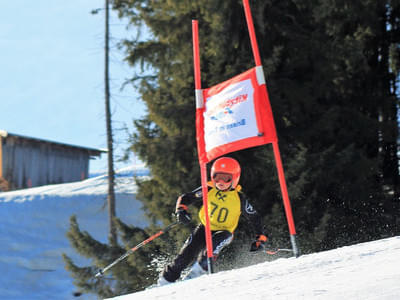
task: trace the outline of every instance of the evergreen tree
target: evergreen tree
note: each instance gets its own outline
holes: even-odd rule
[[[311,167],[320,159],[318,175],[312,182],[316,183],[315,189],[321,189],[318,195],[326,202],[323,209],[325,218],[331,219],[326,223],[327,231],[321,248],[328,248],[347,243],[372,239],[394,234],[399,231],[397,216],[399,207],[397,190],[398,170],[397,149],[397,130],[397,99],[393,85],[393,81],[397,76],[388,66],[390,59],[388,55],[389,35],[387,16],[391,5],[390,1],[353,1],[345,5],[340,1],[320,1],[320,5],[314,8],[314,14],[319,34],[325,42],[324,55],[329,70],[331,87],[326,90],[329,94],[319,99],[322,117],[315,124],[311,138],[318,137],[318,142],[312,142],[314,147],[310,150],[316,155],[309,165]]]
[[[253,0],[251,4],[258,42],[279,138],[280,148],[302,252],[318,251],[352,243],[394,235],[400,233],[397,142],[398,136],[397,109],[397,80],[400,68],[399,25],[400,16],[399,1],[389,0],[382,1],[358,0],[347,2],[336,0]],[[137,196],[143,203],[147,214],[153,222],[169,223],[178,195],[195,188],[201,183],[196,148],[191,19],[199,20],[200,49],[203,87],[209,87],[241,73],[254,65],[243,9],[240,1],[185,0],[163,1],[133,0],[114,0],[113,4],[123,18],[128,18],[132,24],[146,26],[152,35],[146,40],[126,40],[122,42],[127,54],[126,60],[133,66],[147,67],[143,73],[134,74],[131,82],[139,87],[142,98],[148,109],[146,116],[134,122],[135,132],[131,138],[132,148],[149,167],[152,175],[150,179],[137,182],[139,188]],[[239,160],[242,166],[241,183],[263,217],[272,246],[289,246],[287,229],[272,149],[269,145],[229,154]],[[146,285],[136,277],[127,275],[137,264],[144,267],[138,273],[154,280],[155,269],[146,269],[150,262],[146,259],[151,250],[146,248],[143,257],[135,257],[135,263],[126,264],[123,278],[118,276],[119,268],[113,271],[114,282],[98,288],[108,294],[121,279],[120,286]],[[171,239],[158,240],[154,245],[157,254],[163,249],[174,254],[189,231],[181,228]],[[251,233],[240,223],[233,248],[241,252]],[[90,252],[88,256],[95,258],[104,265],[111,250],[106,247],[97,253]],[[84,287],[89,279],[77,274],[79,284]],[[226,257],[226,261],[235,262],[235,254]],[[119,224],[128,232],[136,230]],[[84,246],[76,243],[77,250]]]
[[[398,221],[393,219],[397,208],[398,169],[397,156],[397,112],[395,88],[396,69],[389,67],[389,63],[394,64],[396,41],[398,3],[391,1],[354,1],[345,5],[340,1],[252,1],[256,30],[285,165],[287,171],[288,183],[300,234],[307,240],[315,240],[314,236],[324,237],[312,243],[315,250],[329,248],[356,240],[366,240],[392,234],[398,230]],[[136,123],[137,132],[133,137],[133,147],[150,166],[154,178],[140,187],[140,196],[151,215],[157,218],[168,215],[178,194],[199,182],[195,149],[193,87],[191,47],[187,47],[190,38],[190,18],[199,19],[203,86],[210,86],[236,75],[253,65],[247,30],[240,1],[226,1],[220,4],[210,0],[195,4],[188,1],[177,1],[158,3],[142,1],[135,7],[136,17],[143,19],[154,34],[154,39],[139,43],[127,44],[130,64],[147,63],[155,69],[157,78],[153,83],[147,80],[141,83],[143,98],[149,108],[149,115]],[[245,166],[242,183],[260,207],[267,220],[275,217],[271,214],[274,203],[280,203],[280,193],[270,149],[261,147],[232,154]],[[125,1],[115,1],[122,15],[132,9]],[[187,162],[176,156],[176,148],[189,155]],[[169,205],[155,199],[155,195],[167,197]],[[185,173],[175,172],[185,165]]]
[[[168,232],[158,239],[154,240],[150,243],[111,268],[101,277],[95,277],[98,271],[110,264],[127,251],[151,236],[146,232],[152,232],[152,234],[160,230],[155,226],[151,226],[146,230],[136,227],[127,225],[115,218],[115,225],[122,240],[123,246],[108,245],[97,241],[87,232],[80,229],[75,216],[72,216],[70,222],[70,228],[67,235],[71,244],[78,252],[82,256],[90,259],[90,266],[86,267],[79,267],[68,255],[64,254],[63,255],[67,270],[71,273],[75,284],[81,293],[90,293],[95,294],[102,298],[115,296],[130,293],[141,290],[153,283],[156,278],[160,269],[159,262],[168,259],[165,251],[173,251],[176,249],[163,245],[161,249],[162,239],[168,240],[173,239],[173,233]]]

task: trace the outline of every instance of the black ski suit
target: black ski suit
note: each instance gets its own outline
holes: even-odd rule
[[[213,249],[213,255],[215,260],[224,247],[230,244],[233,239],[233,233],[239,221],[239,216],[243,214],[253,227],[256,235],[264,235],[261,219],[259,215],[250,203],[247,198],[240,190],[240,185],[236,189],[232,189],[226,192],[220,191],[213,187],[208,187],[208,199],[209,207],[208,211],[210,218]],[[167,281],[172,282],[176,281],[181,276],[181,272],[195,261],[196,257],[200,265],[204,270],[208,270],[207,261],[207,255],[205,235],[204,209],[203,206],[199,213],[201,222],[191,233],[173,262],[165,267],[162,275]],[[200,187],[193,191],[182,195],[178,199],[177,207],[180,206],[186,207],[190,204],[201,201],[203,197],[202,188]],[[230,205],[235,202],[237,204]]]

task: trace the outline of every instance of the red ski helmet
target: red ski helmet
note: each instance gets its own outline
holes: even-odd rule
[[[211,178],[214,185],[215,185],[214,176],[218,173],[222,173],[231,174],[232,176],[232,188],[235,188],[238,184],[240,177],[241,171],[240,164],[235,159],[228,157],[221,157],[214,162],[211,169]]]

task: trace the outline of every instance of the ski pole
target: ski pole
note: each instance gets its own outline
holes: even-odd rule
[[[270,255],[274,255],[280,252],[293,252],[293,250],[291,249],[277,248],[279,249],[271,249],[265,250],[265,254],[266,253]]]
[[[151,236],[134,247],[128,250],[128,251],[113,262],[104,268],[99,270],[95,277],[99,277],[101,276],[108,270],[134,252],[143,246],[147,244],[156,238],[170,230],[172,228],[180,222],[174,222],[169,225],[163,229]]]

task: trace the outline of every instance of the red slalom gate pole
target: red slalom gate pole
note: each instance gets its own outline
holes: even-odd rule
[[[248,29],[250,37],[253,54],[255,61],[256,66],[261,66],[261,61],[257,42],[255,32],[254,25],[250,8],[249,4],[249,0],[243,0],[243,2],[245,13]]]
[[[201,80],[200,61],[199,47],[198,28],[198,21],[196,20],[192,20],[192,28],[193,48],[194,68],[195,89],[201,91]],[[202,108],[200,107],[195,107],[198,108]]]
[[[201,173],[201,179],[203,198],[203,202],[205,217],[205,234],[207,250],[208,274],[214,273],[213,266],[213,249],[211,232],[210,227],[210,223],[208,211],[208,199],[207,176],[207,171],[206,162],[203,162],[199,156],[199,161]],[[194,63],[195,90],[196,104],[196,115],[202,120],[202,116],[204,109],[204,104],[201,86],[200,58],[199,51],[198,26],[198,20],[192,20],[193,51]],[[204,135],[201,135],[203,140],[201,141],[197,141],[199,147],[205,147],[204,139]]]
[[[277,142],[273,142],[273,150],[276,163],[283,201],[290,234],[290,238],[294,254],[297,258],[300,254],[297,246],[296,239],[296,232],[293,218],[292,211],[287,189],[281,158],[279,148]],[[258,47],[252,16],[250,7],[249,0],[243,0],[243,4],[247,23],[255,63],[257,67],[261,67],[261,60]]]
[[[281,159],[279,148],[277,142],[273,142],[273,148],[278,174],[283,200],[286,216],[289,228],[290,238],[293,250],[294,255],[299,258],[300,254],[299,249],[297,246],[296,237],[296,233],[293,216],[290,202],[287,189],[285,177]]]

